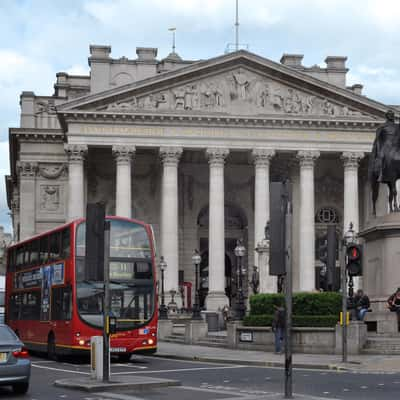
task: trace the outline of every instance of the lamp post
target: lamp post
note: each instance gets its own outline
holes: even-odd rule
[[[243,244],[241,239],[238,239],[234,252],[237,259],[237,274],[238,296],[238,300],[236,304],[236,319],[242,320],[245,314],[246,308],[244,301],[243,290],[243,286],[242,273],[245,272],[242,264],[242,260],[246,252],[246,249]]]
[[[200,311],[199,296],[199,266],[201,262],[201,257],[197,249],[195,249],[192,256],[192,262],[195,267],[195,299],[194,303],[193,308],[192,320],[200,320],[202,319]]]
[[[341,245],[342,249],[341,254],[340,264],[341,270],[341,279],[342,301],[342,362],[345,363],[347,362],[347,302],[347,282],[346,259],[347,247],[355,241],[355,233],[353,229],[353,223],[351,222],[348,229],[345,233],[342,240]],[[353,295],[349,289],[349,295]],[[350,277],[351,283],[352,285],[352,277]],[[350,287],[350,280],[349,285]]]
[[[162,255],[160,258],[159,267],[161,271],[161,304],[159,308],[159,318],[160,320],[164,320],[168,319],[168,310],[165,304],[164,283],[164,272],[167,268],[167,264]]]

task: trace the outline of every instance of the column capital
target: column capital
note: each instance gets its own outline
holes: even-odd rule
[[[207,148],[206,151],[206,156],[208,159],[210,165],[223,165],[225,161],[225,160],[229,153],[229,149],[225,148]]]
[[[33,178],[36,176],[38,169],[38,164],[37,162],[23,161],[18,161],[17,164],[17,170],[20,176],[20,177],[29,178]]]
[[[64,144],[64,150],[66,153],[70,162],[77,161],[78,161],[82,162],[84,159],[86,155],[88,150],[88,146],[86,145],[68,144]]]
[[[302,150],[297,152],[297,156],[296,156],[299,161],[300,165],[300,167],[313,167],[316,159],[320,156],[320,152],[319,151],[311,150]]]
[[[258,166],[269,166],[271,160],[274,156],[275,154],[275,150],[271,149],[262,148],[252,149],[252,157],[255,165]]]
[[[179,161],[183,151],[182,147],[165,146],[161,146],[163,147],[160,147],[159,152],[161,160],[164,165],[177,165]]]
[[[136,151],[136,147],[134,146],[114,145],[112,147],[112,151],[113,155],[116,160],[117,163],[127,163],[131,162],[133,157],[134,157]]]
[[[343,162],[344,166],[345,169],[350,168],[357,168],[360,160],[366,155],[362,152],[343,152],[341,158]]]

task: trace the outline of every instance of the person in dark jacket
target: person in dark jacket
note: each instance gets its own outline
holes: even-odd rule
[[[367,313],[370,306],[370,302],[369,297],[365,294],[364,294],[363,290],[359,289],[356,294],[354,298],[354,302],[357,318],[358,320],[363,321],[364,318],[366,313]]]
[[[391,295],[388,299],[387,301],[389,310],[393,312],[396,312],[399,317],[400,317],[400,286],[396,291],[396,292]]]
[[[283,307],[279,307],[275,306],[275,310],[274,317],[272,323],[272,331],[274,332],[275,338],[275,353],[277,354],[282,352],[282,343],[284,339],[285,323],[285,310]]]

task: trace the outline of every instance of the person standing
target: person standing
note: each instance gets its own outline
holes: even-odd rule
[[[282,344],[284,339],[285,325],[285,309],[281,306],[275,306],[275,310],[274,317],[272,323],[272,331],[274,332],[275,342],[275,353],[277,354],[282,353]]]

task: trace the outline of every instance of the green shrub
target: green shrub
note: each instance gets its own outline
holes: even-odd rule
[[[342,297],[340,293],[332,292],[320,292],[315,293],[295,293],[293,296],[293,314],[296,315],[322,316],[327,315],[339,315],[342,305]],[[257,294],[250,297],[250,315],[264,315],[273,314],[275,310],[275,306],[284,305],[284,294]]]
[[[334,327],[338,321],[338,315],[294,315],[292,323],[294,327]],[[246,326],[272,326],[273,315],[267,314],[259,315],[249,315],[244,318],[243,323]]]

